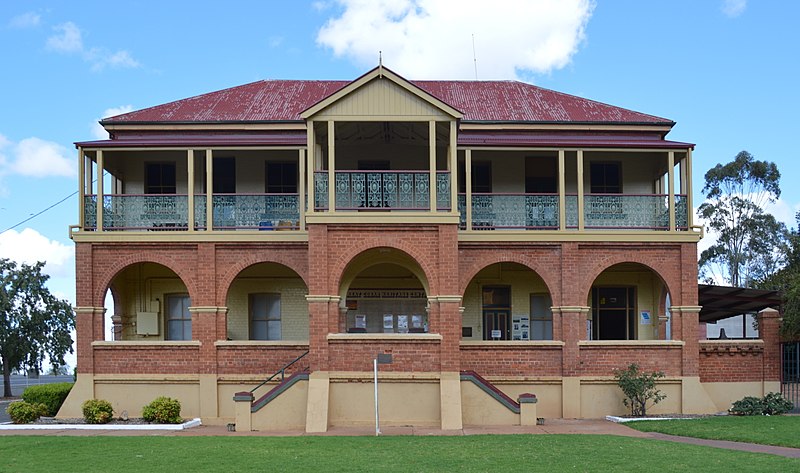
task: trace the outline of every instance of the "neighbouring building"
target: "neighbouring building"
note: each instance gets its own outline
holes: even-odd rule
[[[77,143],[80,172],[80,222],[70,230],[76,246],[78,381],[60,416],[77,415],[83,399],[104,398],[133,417],[158,394],[180,398],[184,416],[255,430],[297,428],[315,432],[336,426],[374,423],[373,361],[378,354],[392,354],[392,364],[380,364],[381,418],[384,424],[434,426],[452,430],[467,425],[530,423],[532,417],[595,417],[626,412],[612,372],[631,363],[667,373],[660,387],[668,396],[653,412],[705,413],[725,410],[735,398],[778,389],[777,314],[762,313],[759,340],[703,341],[697,278],[697,244],[703,232],[692,224],[692,144],[667,140],[673,121],[513,81],[409,81],[381,65],[352,81],[278,80],[260,81],[104,119],[110,139]],[[112,341],[104,338],[104,301],[109,290],[113,298]]]

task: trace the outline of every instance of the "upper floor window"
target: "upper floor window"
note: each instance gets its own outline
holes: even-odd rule
[[[491,162],[487,161],[473,161],[471,172],[471,187],[473,193],[492,193],[492,171]],[[466,179],[465,164],[461,161],[458,166],[458,193],[466,193]]]
[[[298,166],[297,162],[267,162],[265,171],[266,177],[266,193],[275,194],[283,194],[281,193],[292,194],[298,192]]]
[[[531,316],[531,327],[530,340],[553,340],[553,317],[551,308],[552,304],[549,294],[531,294],[530,306]]]
[[[558,192],[557,160],[552,157],[527,156],[525,160],[525,193],[548,193],[553,194]]]
[[[594,194],[601,194],[605,193],[614,194],[622,193],[621,162],[590,162],[590,192]]]
[[[176,194],[176,166],[174,162],[163,162],[157,163],[151,162],[145,164],[145,194]]]

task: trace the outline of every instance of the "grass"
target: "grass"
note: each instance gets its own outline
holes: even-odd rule
[[[646,432],[658,432],[667,434],[706,439],[725,440],[771,445],[800,448],[800,417],[796,416],[719,416],[698,419],[678,420],[655,420],[628,422],[626,425],[638,430]]]
[[[616,471],[701,471],[705,473],[737,471],[800,471],[800,460],[781,457],[636,438],[594,435],[494,435],[458,437],[168,437],[50,436],[3,436],[0,440],[0,471],[116,472],[137,471],[157,472],[202,471],[383,472],[457,472]]]

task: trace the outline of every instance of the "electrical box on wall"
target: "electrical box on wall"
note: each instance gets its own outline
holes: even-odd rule
[[[136,326],[138,335],[159,335],[158,312],[137,312],[137,319]]]

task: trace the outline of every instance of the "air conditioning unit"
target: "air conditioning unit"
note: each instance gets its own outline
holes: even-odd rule
[[[137,312],[137,317],[136,326],[138,335],[158,335],[159,333],[158,312]]]

